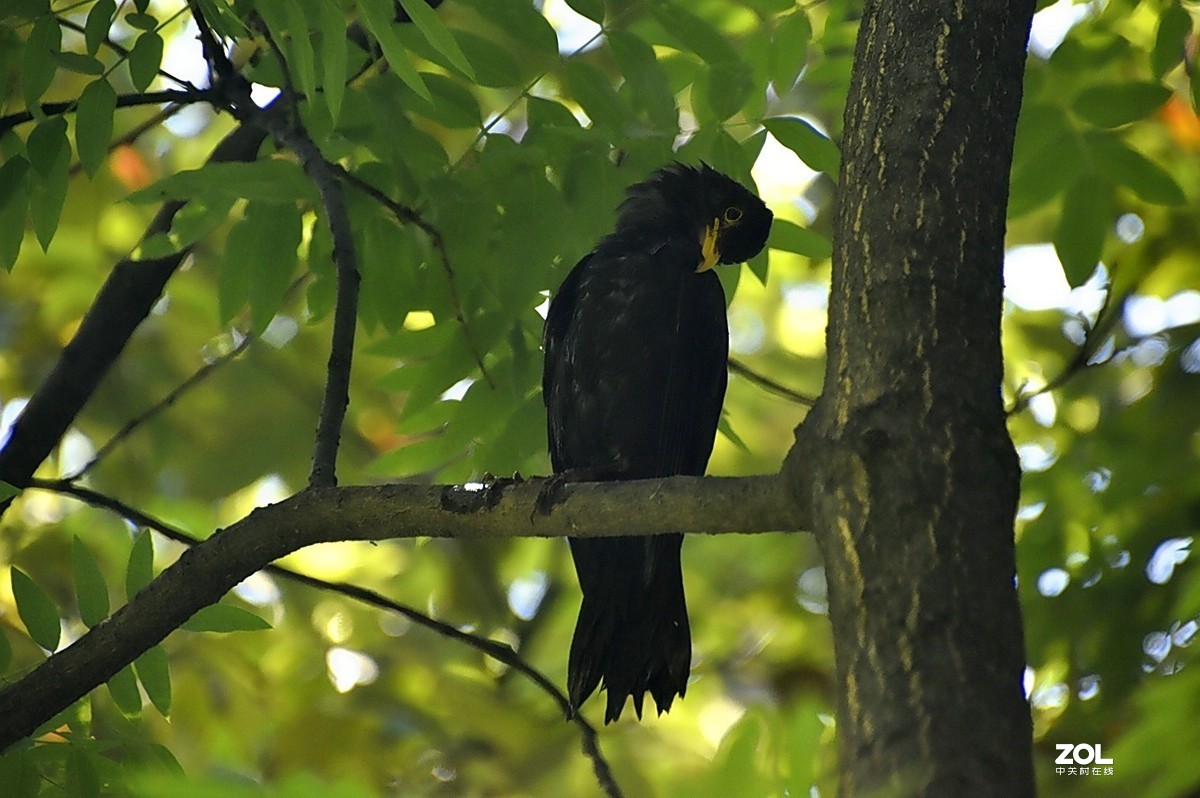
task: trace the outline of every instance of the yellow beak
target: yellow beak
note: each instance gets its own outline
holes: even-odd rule
[[[696,273],[708,271],[716,265],[720,257],[717,247],[717,238],[721,223],[720,217],[713,219],[712,223],[706,226],[701,241],[702,259],[696,269]]]

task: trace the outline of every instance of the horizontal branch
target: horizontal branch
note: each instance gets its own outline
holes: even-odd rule
[[[401,484],[308,489],[284,501],[258,510],[186,552],[121,609],[0,693],[0,752],[29,735],[40,725],[101,684],[204,607],[214,603],[239,582],[277,559],[314,543],[418,537],[485,538],[643,535],[669,533],[750,533],[808,528],[810,509],[790,493],[781,475],[745,477],[676,477],[625,482],[565,484],[554,492],[555,501],[545,513],[537,511],[545,481],[499,481],[474,490],[461,486]]]

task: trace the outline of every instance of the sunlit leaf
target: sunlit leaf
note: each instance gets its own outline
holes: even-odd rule
[[[840,153],[836,144],[805,120],[793,117],[775,117],[764,120],[763,124],[772,135],[784,146],[791,150],[812,169],[825,172],[832,178],[837,179],[840,160]]]
[[[215,604],[201,609],[179,628],[194,632],[222,632],[255,631],[270,629],[271,624],[259,616],[242,608],[225,604]]]
[[[450,32],[441,21],[436,12],[425,0],[398,0],[417,28],[434,47],[442,53],[463,73],[470,78],[474,78],[473,69]]]
[[[814,260],[823,260],[832,256],[832,244],[827,238],[811,230],[800,226],[788,220],[776,218],[773,223],[768,241],[769,248],[795,253]]]
[[[385,0],[362,0],[359,6],[368,29],[374,34],[389,64],[402,81],[427,101],[431,99],[428,89],[410,60],[408,53],[393,28],[391,4]]]
[[[108,617],[110,609],[108,588],[104,577],[89,548],[76,535],[72,543],[72,568],[77,601],[81,620],[89,627],[93,627]]]
[[[113,127],[113,117],[116,107],[116,94],[106,79],[101,78],[88,85],[81,94],[77,104],[75,133],[77,150],[81,164],[88,175],[93,176],[97,170],[105,161]]]
[[[56,651],[60,639],[61,629],[60,617],[54,604],[45,592],[27,575],[14,565],[11,569],[11,584],[18,614],[34,642],[48,651]]]

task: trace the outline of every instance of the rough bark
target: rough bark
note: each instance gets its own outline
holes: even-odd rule
[[[802,432],[821,465],[808,485],[794,456],[787,469],[813,497],[814,528],[826,561],[840,692],[838,716],[841,795],[1024,796],[1033,794],[1030,716],[1022,690],[1024,651],[1015,577],[1013,526],[1020,476],[1002,405],[1000,328],[1003,248],[1009,170],[1033,3],[871,0],[863,13],[845,118],[824,395]]]

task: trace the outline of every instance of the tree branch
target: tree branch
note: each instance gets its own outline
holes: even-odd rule
[[[177,253],[161,258],[140,261],[127,257],[116,264],[75,333],[46,378],[34,393],[13,426],[8,442],[0,452],[0,479],[15,485],[25,485],[36,469],[58,443],[123,349],[126,343],[160,297],[166,283],[192,249],[188,247]],[[210,163],[253,160],[265,136],[263,131],[252,125],[243,125],[230,133],[217,145],[209,159]],[[169,231],[173,218],[187,204],[181,200],[164,204],[146,229],[142,240]]]
[[[120,95],[116,99],[116,108],[123,108],[170,103],[181,105],[203,102],[211,102],[216,98],[212,90],[196,89],[179,90],[169,89],[159,91]],[[0,135],[17,126],[38,118],[32,111],[27,110],[0,117]],[[75,100],[40,104],[41,114],[47,116],[61,115],[73,109],[79,102]]]
[[[542,491],[543,481],[503,481],[472,490],[463,486],[400,484],[338,488],[310,488],[278,504],[260,509],[187,551],[121,609],[0,693],[0,751],[6,749],[91,690],[106,682],[119,670],[251,574],[275,560],[308,545],[325,542],[423,536],[491,539],[511,537],[589,537],[668,533],[750,533],[807,528],[810,508],[795,501],[781,475],[718,478],[680,477],[623,482],[565,484],[557,493],[562,498],[545,514],[531,514]]]
[[[580,729],[582,749],[592,761],[597,778],[609,798],[620,798],[621,791],[612,774],[610,766],[600,750],[596,728],[572,707],[567,696],[544,674],[528,662],[509,645],[464,631],[447,623],[435,619],[410,606],[390,599],[377,592],[353,584],[325,580],[282,566],[272,564],[264,567],[262,571],[311,588],[341,595],[355,601],[402,616],[415,624],[471,647],[526,677],[555,701],[563,715]],[[80,485],[70,480],[35,480],[30,481],[29,487],[72,497],[97,507],[111,511],[138,525],[151,529],[169,539],[190,546],[199,545],[202,541],[158,518],[143,512],[110,496]]]

